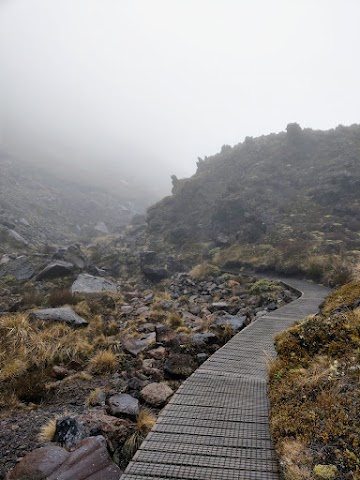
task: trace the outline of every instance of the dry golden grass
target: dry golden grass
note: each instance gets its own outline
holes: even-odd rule
[[[122,455],[125,461],[129,461],[133,456],[147,435],[156,423],[156,418],[153,412],[146,408],[142,408],[139,412],[136,423],[135,430],[132,434],[126,441],[123,446],[122,451]]]
[[[139,410],[139,413],[137,417],[136,425],[136,429],[144,435],[148,435],[146,434],[152,429],[156,422],[156,418],[155,414],[149,409],[144,407]]]
[[[96,374],[106,374],[115,372],[118,366],[118,357],[113,351],[109,350],[104,350],[96,353],[89,361],[88,365],[88,369],[91,373]]]
[[[90,360],[89,370],[96,372],[112,372],[116,368],[118,360],[114,352],[106,351],[115,348],[116,341],[103,335],[103,322],[101,316],[96,316],[90,319],[87,327],[80,329],[74,329],[65,324],[35,321],[31,321],[23,314],[10,314],[0,317],[0,389],[9,393],[19,394],[22,401],[22,393],[26,387],[26,397],[31,398],[33,391],[36,397],[40,392],[51,379],[51,366],[61,364],[65,366],[75,363],[85,370]]]
[[[171,312],[168,316],[165,322],[173,328],[176,328],[182,326],[183,322],[183,320],[181,316],[175,312]]]
[[[85,401],[85,404],[88,406],[94,406],[95,403],[101,391],[100,388],[96,388],[89,394]]]
[[[41,426],[40,431],[38,435],[38,438],[40,442],[50,442],[53,440],[56,430],[56,424],[57,420],[55,419],[49,419],[45,424]]]

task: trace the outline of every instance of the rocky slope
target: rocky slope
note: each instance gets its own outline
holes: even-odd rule
[[[45,446],[22,460],[11,474],[10,479],[32,478],[36,467],[38,478],[56,478],[60,471],[64,478],[87,479],[90,474],[86,465],[104,460],[103,468],[109,468],[117,478],[155,421],[157,412],[163,407],[182,381],[208,357],[235,333],[260,316],[292,300],[296,294],[275,283],[250,277],[224,274],[209,264],[199,265],[190,272],[182,271],[173,274],[157,263],[155,252],[143,251],[139,260],[140,269],[133,270],[132,279],[114,270],[112,276],[75,244],[36,258],[2,256],[0,267],[0,454],[3,463],[0,478],[30,450]],[[78,476],[70,469],[79,454]],[[54,466],[49,460],[55,454],[64,462]],[[180,270],[181,266],[167,257],[167,265]],[[96,250],[98,261],[102,261],[101,250]],[[63,449],[64,445],[70,452],[71,456]]]
[[[234,245],[245,247],[230,251],[229,258],[225,255],[221,260],[238,260],[240,264],[255,256],[247,263],[258,264],[287,272],[306,271],[305,259],[311,255],[321,256],[341,255],[344,250],[355,251],[360,245],[360,126],[342,127],[327,131],[317,131],[302,128],[296,124],[289,124],[285,132],[254,138],[247,137],[244,142],[232,147],[224,146],[219,154],[199,160],[196,174],[191,178],[179,180],[173,177],[173,194],[150,208],[147,216],[149,232],[156,236],[163,236],[170,245],[189,251],[197,244],[204,243],[205,250]],[[247,245],[262,246],[263,258],[252,249],[252,256],[245,250]],[[317,274],[315,264],[313,276]]]
[[[83,178],[76,177],[71,181],[62,178],[45,170],[18,160],[0,151],[0,227],[1,253],[13,250],[21,246],[51,243],[60,244],[66,241],[85,240],[114,231],[120,225],[127,224],[130,218],[135,214],[143,211],[148,204],[135,186],[122,186],[116,193],[87,184]],[[150,196],[147,201],[151,200]]]

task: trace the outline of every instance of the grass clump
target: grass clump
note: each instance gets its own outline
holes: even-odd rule
[[[167,323],[173,328],[181,327],[183,323],[183,320],[181,316],[175,312],[171,312],[169,316],[167,318]]]
[[[91,373],[96,374],[103,374],[114,373],[118,366],[118,357],[113,351],[109,350],[103,350],[96,353],[89,361],[88,365],[88,369]]]
[[[271,364],[269,369],[271,410],[271,428],[274,440],[283,465],[286,480],[360,478],[360,421],[357,413],[360,408],[360,399],[358,393],[360,386],[360,309],[354,308],[354,298],[359,298],[359,285],[354,282],[330,294],[324,303],[322,313],[308,318],[296,324],[276,337],[276,348],[279,356]]]
[[[156,422],[156,415],[149,409],[144,407],[139,410],[136,422],[135,429],[131,436],[126,440],[123,446],[121,454],[124,464],[127,464],[131,459],[144,440],[146,436],[154,426]]]
[[[38,321],[30,321],[26,315],[20,314],[11,314],[0,317],[0,390],[6,395],[14,394],[21,402],[39,402],[47,394],[46,385],[53,380],[52,375],[52,366],[57,364],[72,368],[75,364],[79,375],[84,369],[96,373],[114,372],[118,364],[118,358],[114,353],[108,351],[111,345],[110,338],[103,335],[103,323],[99,317],[95,317],[89,320],[89,325],[82,329],[75,329],[63,323],[53,323]]]
[[[65,305],[72,305],[76,304],[76,299],[68,288],[60,288],[60,289],[56,289],[50,293],[48,298],[47,301],[48,306],[53,308],[58,307]]]
[[[197,265],[190,271],[190,275],[194,280],[199,281],[205,280],[207,278],[211,276],[216,276],[220,275],[220,271],[218,267],[214,265],[205,262],[202,263]]]
[[[55,419],[49,419],[45,424],[41,426],[38,436],[39,441],[44,442],[50,442],[53,440],[56,430],[56,424],[57,420]]]
[[[273,281],[266,279],[260,279],[253,284],[250,289],[250,292],[255,294],[259,294],[267,292],[272,291],[277,288],[278,288]]]

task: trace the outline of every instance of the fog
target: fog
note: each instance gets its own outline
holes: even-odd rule
[[[187,176],[194,173],[197,157],[217,153],[223,144],[236,144],[245,138],[284,130],[287,124],[296,121],[306,128],[325,129],[359,122],[360,105],[358,48],[360,44],[360,2],[356,0],[257,0],[249,1],[233,0],[0,0],[0,138],[3,148],[26,160],[38,161],[74,175],[88,171],[95,176],[114,182],[137,179],[162,192],[170,189],[170,175]]]

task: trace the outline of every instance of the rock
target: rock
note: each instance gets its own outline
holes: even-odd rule
[[[277,304],[273,302],[269,304],[268,303],[267,307],[266,307],[268,311],[273,311],[277,309],[279,307],[276,305]]]
[[[87,437],[85,430],[82,424],[72,417],[67,416],[56,421],[56,428],[54,436],[52,441],[69,450],[78,444],[82,440]]]
[[[151,323],[143,323],[145,324],[140,324],[137,329],[140,332],[145,332],[147,333],[156,331],[155,330],[155,325]],[[138,314],[138,311],[137,312]]]
[[[33,451],[26,455],[23,459],[10,473],[8,477],[9,480],[105,480],[118,480],[122,473],[118,466],[112,461],[107,451],[105,437],[99,436],[91,437],[84,439],[73,451],[69,452],[63,448],[51,444]]]
[[[27,257],[23,255],[18,257],[14,259],[7,257],[3,257],[2,262],[0,266],[0,279],[7,276],[11,276],[15,277],[18,281],[26,280],[30,279],[35,273],[33,266]]]
[[[56,278],[69,275],[73,272],[74,268],[73,264],[68,262],[62,261],[56,261],[49,264],[39,272],[36,276],[36,280],[40,280],[47,279]]]
[[[172,377],[177,378],[186,378],[196,369],[196,365],[191,355],[187,354],[173,354],[165,361],[164,366],[164,371]]]
[[[166,353],[166,349],[164,347],[160,346],[159,347],[148,351],[147,354],[150,357],[156,360],[161,360],[164,358],[165,358]]]
[[[48,479],[53,472],[58,470],[63,463],[67,460],[70,455],[64,448],[51,444],[44,447],[36,449],[26,455],[7,476],[7,480],[43,480]]]
[[[30,225],[30,223],[24,218],[22,218],[18,221],[23,225],[29,227]]]
[[[213,302],[210,307],[209,309],[212,311],[226,310],[230,307],[229,306],[227,302]]]
[[[52,368],[52,373],[54,377],[58,380],[61,380],[68,376],[73,372],[67,368],[63,366],[54,365]]]
[[[60,259],[73,264],[76,268],[83,269],[87,267],[88,261],[86,257],[83,253],[78,245],[74,244],[69,246],[66,248],[61,248],[54,254],[53,259],[56,260]]]
[[[140,379],[136,377],[133,377],[128,380],[127,385],[128,390],[139,391],[146,386],[148,382],[145,380],[140,380]]]
[[[143,267],[142,268],[141,270],[145,277],[152,281],[159,281],[164,279],[168,277],[168,273],[166,269],[162,267],[151,266],[148,265]]]
[[[71,288],[72,293],[97,293],[105,291],[117,292],[117,288],[115,284],[101,277],[98,277],[87,274],[80,274],[76,280],[73,284]]]
[[[80,327],[88,325],[88,322],[77,314],[70,306],[63,307],[44,309],[36,310],[32,311],[29,317],[32,320],[36,320],[55,321],[64,322],[74,327]]]
[[[215,245],[218,247],[225,247],[230,245],[230,240],[228,236],[224,234],[219,234],[215,239]]]
[[[144,401],[150,405],[156,407],[162,407],[174,392],[169,386],[163,383],[151,383],[142,389],[140,393],[141,397]]]
[[[134,308],[133,306],[129,305],[125,305],[121,306],[121,312],[127,315],[127,314],[131,314],[133,312]]]
[[[122,345],[124,350],[136,357],[140,353],[146,349],[149,345],[155,341],[155,332],[149,332],[151,333],[135,336],[137,337],[131,337],[127,336],[122,339]]]
[[[140,253],[140,268],[145,277],[152,281],[159,281],[167,277],[184,267],[172,257],[168,256],[159,255],[153,251],[145,251]]]
[[[197,333],[192,336],[192,342],[198,345],[207,344],[213,344],[217,342],[217,337],[214,333],[208,332],[210,333]]]
[[[108,410],[110,415],[117,416],[125,415],[134,418],[138,415],[139,409],[139,401],[130,395],[128,394],[115,394],[108,399]]]
[[[162,343],[166,344],[174,341],[177,337],[177,332],[173,330],[169,327],[165,325],[158,325],[155,327],[156,335],[156,342],[158,343]]]
[[[144,359],[142,362],[142,366],[144,370],[150,369],[154,368],[155,364],[155,360],[153,359]]]
[[[201,363],[202,363],[210,356],[206,353],[198,353],[196,356],[198,361]]]
[[[233,329],[235,331],[239,330],[245,326],[246,325],[247,317],[243,316],[233,316],[228,314],[220,317],[216,320],[213,326],[219,327],[223,327],[226,325],[230,325]]]
[[[109,234],[109,232],[108,228],[104,222],[98,222],[94,227],[94,229],[95,231],[105,235]]]
[[[131,433],[132,431],[132,424],[130,420],[119,418],[109,415],[102,409],[97,408],[86,411],[85,413],[79,416],[79,420],[85,425],[91,436],[98,435],[103,435],[107,441],[108,449],[112,453],[122,446]]]
[[[17,244],[21,246],[29,246],[29,242],[26,240],[18,233],[14,230],[10,229],[7,230],[8,237],[9,237]]]

